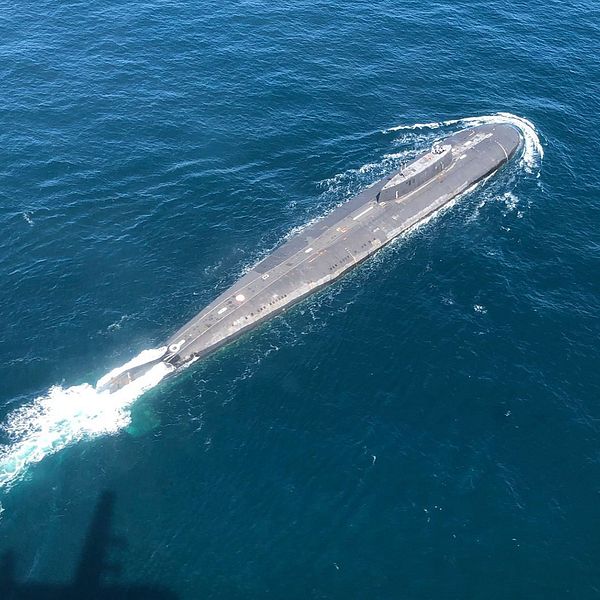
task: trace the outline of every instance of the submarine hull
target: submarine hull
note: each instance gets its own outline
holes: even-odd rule
[[[203,357],[235,339],[299,301],[331,283],[411,227],[420,222],[508,162],[523,143],[520,131],[511,125],[499,122],[466,129],[437,142],[431,150],[367,188],[318,221],[302,229],[259,263],[179,330],[167,342],[167,350],[161,360],[178,369]],[[139,370],[107,386],[111,391],[139,375]]]

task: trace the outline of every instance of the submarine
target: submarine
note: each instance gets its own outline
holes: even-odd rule
[[[459,195],[494,173],[512,158],[524,143],[521,130],[508,123],[489,123],[461,130],[436,142],[429,150],[359,193],[319,220],[302,229],[262,260],[168,339],[159,358],[122,371],[101,385],[100,391],[114,392],[141,376],[159,362],[167,363],[173,373],[208,355],[320,289],[332,283],[346,272],[372,255],[405,231],[431,215]]]

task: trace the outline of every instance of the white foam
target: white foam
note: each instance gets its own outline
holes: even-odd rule
[[[112,323],[107,326],[106,330],[110,332],[115,331],[121,329],[123,323],[132,318],[131,317],[131,316],[127,314],[121,316],[118,320]]]
[[[527,171],[532,172],[539,167],[541,161],[544,155],[544,149],[535,125],[527,119],[510,113],[501,112],[491,115],[487,115],[476,117],[468,117],[437,122],[423,123],[419,123],[411,125],[400,125],[387,129],[383,133],[393,132],[403,130],[436,129],[458,125],[471,127],[485,124],[502,123],[508,123],[518,128],[522,133],[524,140],[524,146],[521,159],[521,164]]]
[[[431,129],[437,129],[445,124],[450,124],[450,122],[430,122],[428,123],[418,123],[410,125],[400,125],[392,127],[384,131],[385,133],[403,130]]]
[[[506,213],[514,211],[517,207],[519,203],[519,197],[515,194],[510,191],[505,193],[501,197],[501,199],[504,203],[506,207]]]
[[[334,206],[338,206],[344,203],[348,196],[358,193],[362,189],[368,184],[390,172],[400,167],[402,163],[415,157],[419,152],[418,148],[414,147],[409,149],[405,149],[398,152],[384,154],[381,160],[364,164],[358,168],[350,169],[342,173],[337,174],[330,178],[322,180],[317,184],[325,190],[328,195],[335,195],[339,197],[344,197]]]
[[[123,372],[134,367],[138,366],[157,359],[164,355],[168,347],[164,346],[156,349],[148,349],[144,350],[135,357],[126,363],[112,370],[98,380],[96,388],[99,388],[106,384],[111,379]]]
[[[117,432],[130,423],[130,410],[132,403],[145,392],[158,384],[173,368],[169,365],[161,362],[152,367],[149,371],[114,393],[99,390],[100,386],[112,377],[129,368],[161,357],[165,348],[144,351],[124,365],[103,376],[95,387],[87,383],[66,388],[54,386],[45,394],[10,413],[2,427],[10,442],[0,449],[0,488],[8,486],[21,477],[29,466],[40,461],[45,457],[79,441]]]

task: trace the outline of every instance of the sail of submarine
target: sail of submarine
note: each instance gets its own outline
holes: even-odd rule
[[[165,353],[157,359],[123,371],[102,385],[101,389],[114,392],[146,372],[157,363],[164,362],[174,367],[173,372],[207,355],[332,282],[405,231],[438,210],[458,195],[493,173],[512,158],[522,144],[522,133],[515,127],[506,123],[492,123],[462,130],[435,143],[429,151],[369,187],[337,208],[322,219],[303,229],[280,246],[211,303],[167,340]]]

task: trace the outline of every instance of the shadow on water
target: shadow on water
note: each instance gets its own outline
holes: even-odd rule
[[[16,558],[12,551],[4,552],[0,560],[0,600],[109,600],[127,599],[132,600],[176,600],[177,595],[169,590],[160,586],[154,585],[120,583],[104,580],[118,576],[120,569],[119,565],[110,560],[111,547],[122,547],[126,544],[124,539],[111,534],[111,524],[113,517],[115,497],[113,492],[104,492],[99,499],[86,535],[77,567],[72,581],[66,584],[42,583],[18,583],[15,577]]]

